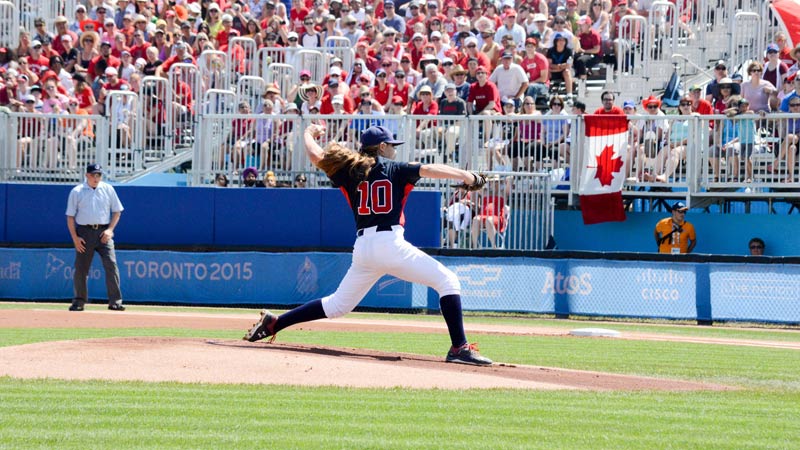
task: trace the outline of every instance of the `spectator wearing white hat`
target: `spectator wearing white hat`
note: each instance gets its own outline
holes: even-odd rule
[[[77,4],[75,8],[73,19],[68,23],[67,28],[70,31],[78,35],[83,31],[81,28],[81,23],[89,18],[87,14],[87,10],[85,6],[81,4]]]
[[[206,22],[209,28],[209,39],[213,41],[217,39],[217,34],[223,29],[222,18],[222,13],[220,7],[215,1],[209,4],[207,9]]]
[[[477,59],[478,65],[487,69],[487,70],[491,70],[492,65],[490,59],[483,53],[479,52],[477,38],[473,37],[469,37],[464,42],[464,46],[465,50],[463,58],[458,63],[463,67],[467,67],[470,59],[473,58]]]
[[[534,33],[539,33],[539,50],[543,51],[548,48],[547,44],[551,43],[552,39],[553,29],[547,25],[547,16],[544,14],[538,13],[540,14],[534,14],[533,21],[534,21],[535,29]]]

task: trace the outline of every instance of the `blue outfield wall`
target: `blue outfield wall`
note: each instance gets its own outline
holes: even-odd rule
[[[719,320],[800,323],[800,264],[750,264],[600,260],[517,257],[484,258],[439,256],[439,260],[457,274],[461,283],[464,309],[476,311],[506,311],[569,315],[658,318],[710,321]],[[295,305],[332,293],[349,267],[350,253],[276,253],[242,252],[205,253],[159,251],[119,250],[118,256],[123,296],[127,303],[143,302],[209,304]],[[67,300],[71,298],[74,249],[22,249],[0,248],[0,299]],[[378,281],[360,306],[393,309],[438,309],[438,296],[427,288],[387,276]],[[95,258],[90,275],[90,297],[103,303],[105,296],[104,275],[99,258]]]
[[[338,189],[231,189],[131,186],[114,186],[125,208],[116,233],[118,245],[206,246],[222,246],[294,248],[316,247],[351,248],[355,240],[354,218],[342,194]],[[71,245],[65,218],[67,198],[72,186],[50,185],[0,184],[0,209],[3,213],[0,223],[0,242],[16,244],[41,243]],[[420,247],[438,247],[440,243],[440,195],[435,192],[411,192],[406,207],[406,239]]]

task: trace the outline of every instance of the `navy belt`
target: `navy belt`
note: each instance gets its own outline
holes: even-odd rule
[[[79,225],[79,226],[91,228],[95,230],[106,227],[108,227],[108,224],[89,224],[85,225]]]
[[[380,232],[391,231],[394,229],[391,225],[377,225],[379,226],[364,228],[357,230],[357,237],[362,237],[365,233],[365,231],[370,232],[373,230],[376,232]]]

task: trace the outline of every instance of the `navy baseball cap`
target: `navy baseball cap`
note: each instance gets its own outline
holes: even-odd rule
[[[678,202],[674,204],[671,209],[673,211],[687,211],[690,209],[682,202]]]
[[[394,145],[401,145],[405,142],[394,139],[392,132],[384,126],[371,126],[363,132],[360,139],[361,145],[365,147],[377,145],[381,143],[386,143]]]
[[[86,172],[91,174],[96,173],[103,173],[102,167],[99,164],[93,163],[87,165]]]

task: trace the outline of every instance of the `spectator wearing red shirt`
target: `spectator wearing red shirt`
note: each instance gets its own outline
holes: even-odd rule
[[[601,37],[597,30],[592,28],[592,19],[587,16],[581,16],[578,21],[579,29],[578,40],[579,38],[579,47],[576,51],[574,59],[574,63],[575,75],[581,79],[586,79],[588,70],[598,64],[602,58],[602,42]]]
[[[369,71],[374,72],[380,67],[380,62],[374,57],[369,54],[369,47],[368,43],[361,41],[356,44],[356,61],[360,59],[364,64]]]
[[[415,33],[409,43],[408,48],[408,53],[410,54],[411,60],[413,67],[419,67],[420,60],[421,60],[424,54],[425,41],[425,37],[419,33]]]
[[[27,58],[29,69],[38,76],[45,72],[49,67],[49,57],[45,57],[42,53],[42,43],[36,40],[32,42],[28,57]]]
[[[549,64],[546,57],[541,53],[536,51],[538,47],[538,41],[534,38],[527,38],[525,45],[525,53],[520,64],[527,74],[529,81],[528,89],[526,95],[535,98],[544,97],[548,95],[548,90]]]
[[[411,113],[414,115],[425,115],[436,116],[439,112],[438,104],[433,97],[433,91],[430,86],[425,85],[420,88],[418,95],[420,100],[415,103]],[[416,127],[417,145],[421,148],[429,148],[435,146],[434,138],[437,124],[435,120],[417,120]]]
[[[468,114],[492,115],[499,114],[501,110],[499,90],[495,84],[488,80],[487,68],[479,66],[476,72],[477,82],[471,84],[467,104]]]
[[[411,16],[406,22],[406,27],[404,35],[408,41],[413,39],[411,39],[414,35],[414,25],[420,22],[422,22],[427,19],[424,15],[420,14],[420,5],[418,0],[412,0],[408,5],[407,9],[407,13]]]
[[[602,106],[595,110],[593,114],[606,115],[625,115],[624,110],[618,106],[614,104],[615,96],[612,92],[608,91],[604,91],[601,95]]]
[[[332,98],[339,93],[339,81],[337,77],[336,79],[330,79],[327,84],[327,88],[325,93],[322,98],[322,104],[320,110],[320,114],[333,114],[334,110],[332,103]],[[343,95],[344,104],[343,105],[344,111],[348,114],[352,114],[355,109],[353,100],[351,99],[349,95]]]
[[[388,74],[383,68],[377,70],[376,75],[376,83],[372,90],[372,96],[385,110],[388,106],[389,100],[394,96],[395,85],[387,82]]]
[[[689,91],[690,96],[692,100],[692,112],[695,112],[701,115],[710,115],[714,114],[713,106],[706,99],[702,98],[702,87],[699,85],[692,85]],[[711,123],[713,126],[713,121]]]
[[[291,29],[299,33],[303,28],[303,22],[305,18],[309,13],[309,11],[302,0],[292,0],[291,4],[291,8],[289,12],[291,25]]]
[[[404,107],[407,106],[410,92],[411,86],[406,80],[406,73],[402,70],[397,70],[394,75],[395,83],[393,99],[399,97],[402,101]]]
[[[478,51],[478,42],[476,37],[470,37],[465,40],[464,45],[466,50],[464,55],[458,63],[463,67],[467,67],[470,58],[476,58],[480,67],[490,70],[491,66],[491,61],[486,55]]]
[[[113,67],[118,68],[120,64],[120,60],[117,58],[111,55],[111,43],[107,41],[102,41],[100,47],[100,55],[92,59],[88,68],[88,73],[92,80],[103,73],[106,67]]]
[[[123,51],[129,50],[126,44],[125,36],[120,33],[117,33],[114,38],[113,45],[111,52],[112,56],[117,58],[121,58]]]
[[[181,41],[175,44],[175,55],[171,56],[164,61],[156,70],[157,75],[162,76],[168,73],[173,64],[180,63],[185,63],[197,65],[196,59],[187,52],[188,45]]]
[[[55,19],[54,23],[56,30],[56,36],[54,37],[54,41],[52,45],[53,49],[61,55],[66,51],[62,43],[62,37],[66,35],[70,36],[73,43],[78,41],[78,37],[77,34],[67,29],[68,19],[63,16],[59,16]]]
[[[147,48],[151,46],[151,43],[146,41],[144,38],[144,33],[140,30],[136,30],[133,34],[133,45],[129,50],[134,61],[138,60],[140,58],[145,58]]]

